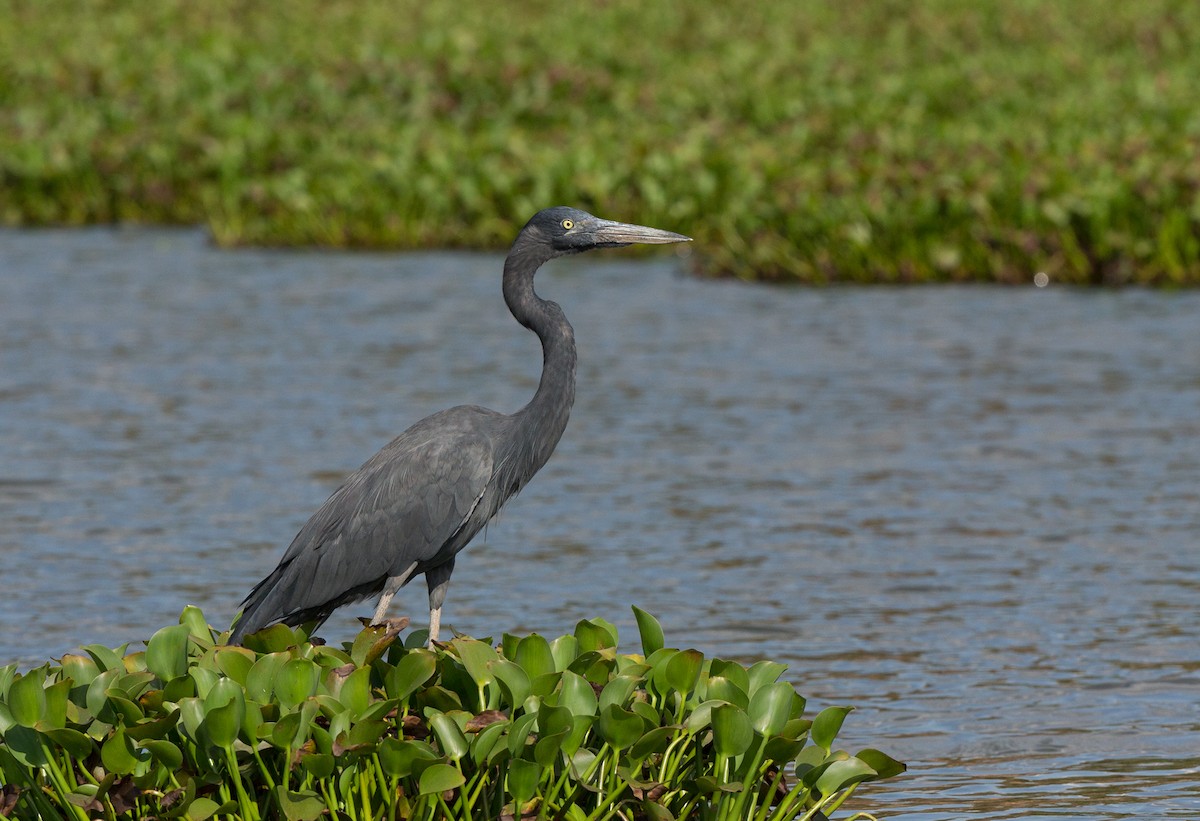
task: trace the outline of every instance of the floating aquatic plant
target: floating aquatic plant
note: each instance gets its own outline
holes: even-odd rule
[[[471,818],[654,819],[815,819],[830,816],[861,783],[900,774],[905,766],[873,748],[851,755],[833,746],[849,707],[831,707],[805,719],[805,700],[781,676],[785,665],[767,661],[744,665],[666,646],[658,621],[635,607],[643,655],[620,654],[615,626],[601,618],[581,621],[570,636],[504,635],[498,644],[461,636],[430,651],[421,630],[400,638],[406,619],[368,627],[339,649],[311,641],[303,630],[277,625],[248,638],[245,647],[225,646],[197,608],[187,607],[178,624],[156,631],[142,651],[93,645],[22,674],[0,667],[0,815],[22,818],[284,818],[288,819]]]

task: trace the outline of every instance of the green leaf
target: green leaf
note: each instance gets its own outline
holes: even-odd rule
[[[434,732],[442,753],[452,761],[457,762],[466,755],[469,749],[469,744],[458,724],[450,717],[443,713],[437,713],[430,718],[430,725]]]
[[[47,665],[32,670],[14,680],[9,687],[8,698],[8,706],[15,723],[25,727],[32,727],[45,716],[46,708],[46,695],[44,685],[47,669]]]
[[[20,763],[28,767],[41,768],[47,763],[44,741],[44,736],[35,729],[17,724],[12,724],[4,732],[3,743],[0,747],[0,753],[7,752]],[[0,773],[4,773],[3,758],[0,758]]]
[[[434,764],[423,771],[420,776],[418,786],[420,795],[425,795],[441,793],[458,788],[466,782],[462,773],[454,767],[446,764]]]
[[[672,727],[655,727],[644,734],[630,749],[629,755],[632,760],[640,762],[652,755],[663,753],[678,733],[677,729]]]
[[[289,661],[282,665],[275,677],[274,684],[275,695],[283,709],[290,711],[306,699],[315,694],[319,680],[319,668],[310,660],[301,658]]]
[[[562,744],[563,752],[569,757],[573,757],[582,745],[591,728],[598,720],[596,715],[573,715],[571,728]]]
[[[703,667],[704,657],[699,651],[692,649],[677,652],[666,664],[664,675],[666,681],[670,688],[680,693],[686,698],[694,691]]]
[[[227,677],[245,686],[250,671],[256,662],[256,658],[253,652],[243,647],[229,646],[223,646],[216,649],[214,656],[214,660],[218,669]]]
[[[217,671],[205,667],[193,666],[188,669],[187,675],[195,682],[196,694],[201,698],[205,698],[214,685],[216,684],[220,677]]]
[[[180,721],[186,731],[187,737],[197,742],[202,740],[200,733],[204,722],[205,712],[203,700],[196,697],[187,697],[178,702]]]
[[[749,696],[734,682],[722,675],[710,676],[706,684],[705,695],[705,700],[720,700],[736,705],[743,709],[749,709]]]
[[[645,724],[640,716],[615,704],[610,704],[600,714],[598,725],[599,732],[604,741],[618,751],[632,746],[642,738],[645,730]]]
[[[10,664],[0,667],[0,703],[3,703],[7,698],[9,688],[15,677],[17,666],[16,664]],[[82,657],[63,656],[62,665],[66,668],[68,663],[67,658],[80,658]]]
[[[675,817],[668,808],[657,802],[647,799],[643,799],[640,805],[644,813],[649,821],[675,821]]]
[[[222,678],[214,685],[205,701],[205,716],[204,725],[212,742],[219,747],[230,747],[237,738],[240,732],[246,709],[244,693],[240,684],[228,678]]]
[[[550,649],[555,665],[554,669],[559,672],[566,671],[579,654],[578,642],[573,635],[564,635],[553,640],[550,644]]]
[[[68,680],[62,680],[50,685],[44,689],[45,701],[45,709],[42,719],[39,723],[39,729],[58,728],[65,727],[67,719],[67,704],[72,682]]]
[[[373,748],[388,730],[390,726],[384,721],[361,721],[351,727],[347,737],[347,741],[350,748]]]
[[[514,708],[519,707],[530,694],[531,682],[527,673],[521,666],[507,659],[497,659],[489,663],[490,669],[495,678],[500,681],[507,694],[510,705]]]
[[[350,713],[352,717],[359,718],[367,710],[371,703],[371,695],[370,682],[372,671],[370,667],[360,667],[344,677],[333,675],[336,685],[330,690],[336,698]]]
[[[499,657],[494,648],[482,642],[467,638],[457,638],[451,641],[450,645],[461,661],[477,687],[483,687],[491,683],[494,679],[493,674],[490,668],[491,663],[498,661]]]
[[[747,669],[738,663],[715,658],[710,663],[709,676],[714,677],[722,677],[727,679],[739,688],[748,698],[750,694],[750,679]]]
[[[780,732],[780,735],[789,739],[798,739],[810,730],[813,722],[811,720],[799,718],[793,718],[788,721]]]
[[[558,688],[563,674],[555,671],[538,676],[530,681],[530,695],[538,697],[546,697],[553,693]]]
[[[784,682],[776,682],[757,689],[751,698],[747,712],[756,731],[767,737],[777,735],[789,720],[792,701],[795,691],[791,684]]]
[[[784,664],[764,660],[757,662],[747,670],[748,678],[748,685],[746,689],[747,694],[752,697],[761,687],[774,683],[787,668]]]
[[[528,741],[538,717],[537,713],[526,713],[513,720],[508,739],[508,749],[511,755],[515,758],[521,755]]]
[[[724,704],[713,708],[711,714],[714,748],[720,756],[735,756],[740,755],[748,750],[754,738],[754,732],[749,718],[743,710],[731,704]]]
[[[664,647],[665,641],[662,629],[658,621],[654,616],[635,606],[632,609],[638,626],[643,655],[647,657]]]
[[[381,625],[365,627],[358,635],[352,645],[350,655],[352,663],[359,667],[370,666],[388,650],[396,641],[398,637],[398,632]]]
[[[535,633],[522,638],[517,646],[515,661],[527,674],[531,682],[541,676],[556,672],[554,656],[549,643],[541,636]]]
[[[123,774],[133,773],[140,762],[124,733],[123,729],[117,727],[101,747],[101,760],[106,770],[112,773]]]
[[[565,671],[562,675],[562,687],[559,698],[559,706],[564,707],[576,716],[594,716],[597,711],[598,700],[592,685],[582,677],[569,671]]]
[[[652,704],[646,701],[635,700],[628,706],[632,711],[643,717],[649,726],[659,726],[663,721],[662,717]]]
[[[517,758],[508,762],[507,785],[508,793],[512,796],[519,815],[520,808],[529,802],[537,791],[541,772],[541,768],[534,762]]]
[[[117,671],[121,674],[127,673],[122,654],[115,649],[111,649],[97,644],[85,645],[82,649],[89,654],[102,672],[107,671]]]
[[[156,682],[154,673],[143,670],[129,673],[118,678],[113,686],[130,699],[139,700],[144,694],[153,689],[152,685]]]
[[[588,817],[588,813],[583,808],[576,804],[572,804],[565,807],[565,811],[562,817],[567,821],[587,821]]]
[[[387,775],[397,778],[404,778],[413,774],[416,761],[436,761],[441,758],[426,743],[388,738],[380,742],[377,752],[382,768]]]
[[[624,706],[631,697],[639,682],[639,678],[634,676],[618,675],[611,678],[604,686],[599,696],[597,707],[601,710],[611,705]]]
[[[510,661],[515,660],[517,646],[521,637],[505,632],[502,635],[500,650],[502,657]]]
[[[156,718],[150,718],[131,725],[126,725],[126,733],[129,738],[137,740],[162,737],[173,728],[181,716],[181,710],[174,710]]]
[[[181,768],[183,760],[183,754],[177,746],[170,741],[162,739],[155,739],[141,742],[141,746],[145,748],[155,760],[170,772],[176,772]]]
[[[534,760],[544,768],[553,767],[558,761],[560,752],[570,733],[570,728],[549,734],[542,734],[534,746]]]
[[[539,735],[547,735],[563,731],[569,731],[573,725],[573,715],[567,707],[543,704],[537,714],[538,731]]]
[[[791,760],[800,752],[804,745],[803,741],[790,739],[780,736],[776,736],[769,739],[764,748],[763,761],[785,764]]]
[[[470,754],[472,762],[478,767],[483,767],[492,763],[492,753],[502,741],[511,725],[509,721],[500,721],[484,728],[470,741]]]
[[[326,807],[325,802],[316,792],[310,791],[293,792],[280,785],[274,788],[274,795],[284,817],[289,821],[314,821],[324,813]]]
[[[385,690],[389,698],[405,701],[434,675],[436,668],[436,655],[422,648],[407,652],[387,674],[385,678]]]
[[[326,779],[334,772],[336,760],[333,755],[322,753],[305,754],[299,761],[305,771],[317,779]]]
[[[875,771],[877,775],[870,780],[874,780],[890,778],[905,772],[907,768],[905,764],[894,759],[877,749],[867,748],[858,752],[855,757],[865,763]]]
[[[285,651],[299,643],[296,631],[284,624],[278,623],[255,633],[245,636],[243,642],[244,646],[260,654],[268,654]]]
[[[828,754],[837,735],[841,728],[845,718],[853,709],[852,707],[828,707],[820,712],[815,718],[811,730],[811,740]]]
[[[711,713],[712,709],[728,702],[717,700],[707,700],[695,706],[685,720],[684,725],[688,731],[695,734],[701,732],[703,729],[711,724]]]
[[[207,622],[200,608],[188,604],[183,610],[179,620],[181,625],[185,625],[192,636],[200,640],[207,646],[212,644],[214,640],[213,632]]]
[[[232,702],[243,704],[245,699],[243,687],[231,678],[219,678],[209,690],[204,700],[206,710],[216,709]]]
[[[165,684],[162,690],[163,701],[166,702],[176,703],[185,698],[196,696],[196,691],[195,680],[189,676],[184,675],[177,678]]]
[[[244,683],[247,698],[262,704],[268,704],[274,691],[274,683],[281,667],[290,660],[290,656],[282,651],[260,656],[248,672]]]
[[[46,729],[45,735],[74,758],[83,760],[94,751],[95,745],[91,738],[83,733],[71,728]]]
[[[844,760],[836,761],[830,764],[816,781],[815,787],[824,797],[837,792],[853,784],[877,777],[876,771],[863,761],[857,758],[852,757]]]
[[[582,620],[577,624],[574,634],[580,652],[592,652],[616,647],[618,640],[616,627],[601,618],[588,620]]]
[[[188,807],[187,818],[191,821],[204,821],[214,815],[220,810],[222,805],[206,797],[195,798]]]
[[[63,675],[71,679],[77,687],[87,687],[100,672],[99,668],[91,657],[67,654],[61,658],[60,662],[62,667]],[[0,693],[3,693],[3,688],[0,688]]]
[[[188,647],[190,630],[187,624],[178,624],[162,628],[155,633],[147,643],[145,657],[147,669],[163,682],[167,682],[188,672]]]
[[[298,711],[284,716],[276,723],[271,732],[271,740],[277,747],[290,747],[295,750],[305,743],[314,729],[314,720],[319,710],[318,701],[310,698],[303,703]]]

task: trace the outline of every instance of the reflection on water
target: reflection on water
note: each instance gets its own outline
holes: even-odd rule
[[[634,636],[630,602],[659,614],[669,636],[714,655],[780,658],[813,705],[857,704],[845,730],[847,747],[878,746],[909,762],[909,776],[862,790],[873,809],[891,819],[1200,817],[1195,737],[1200,725],[1200,549],[1200,333],[1200,295],[1043,289],[781,290],[676,277],[670,259],[641,263],[612,252],[558,262],[539,275],[539,291],[561,302],[576,326],[581,362],[577,411],[555,458],[458,564],[446,611],[449,623],[477,636],[507,630],[567,631],[582,616],[604,615]],[[32,663],[80,644],[145,638],[191,601],[222,624],[340,478],[417,417],[468,401],[511,412],[533,393],[540,363],[536,341],[503,311],[497,255],[357,255],[214,250],[191,231],[0,232],[0,558],[5,568],[0,659]],[[423,584],[402,592],[394,610],[424,617]],[[336,615],[326,637],[345,636],[362,606]]]

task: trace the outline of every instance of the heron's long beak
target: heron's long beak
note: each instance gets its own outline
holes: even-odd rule
[[[673,232],[637,225],[604,220],[598,220],[596,226],[591,232],[597,243],[626,245],[631,244],[666,244],[692,241],[690,237]]]

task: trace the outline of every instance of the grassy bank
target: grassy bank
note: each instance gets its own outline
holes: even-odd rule
[[[1011,0],[982,4],[946,0],[773,3],[526,2],[518,5],[406,2],[88,2],[0,0],[0,222],[19,225],[124,221],[208,224],[219,242],[392,247],[504,247],[529,214],[547,204],[576,204],[607,216],[684,231],[697,237],[697,263],[707,273],[809,281],[1025,280],[1044,269],[1056,283],[1200,283],[1200,4],[1187,0],[1111,4],[1093,0]]]

